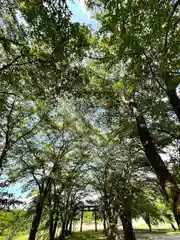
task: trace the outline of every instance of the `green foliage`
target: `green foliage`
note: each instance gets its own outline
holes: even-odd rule
[[[86,224],[92,224],[90,223],[94,222],[94,218],[92,212],[84,212],[84,214],[83,219]]]
[[[12,209],[14,210],[6,211],[0,211],[0,229],[1,235],[5,235],[5,236],[10,234],[10,233],[15,231],[15,235],[18,232],[22,232],[20,233],[27,231],[27,230],[29,227],[28,219],[26,213],[26,211],[24,210]]]
[[[15,235],[17,231],[23,231],[33,225],[32,229],[48,230],[53,226],[70,228],[70,222],[80,214],[80,209],[86,201],[86,197],[97,196],[95,203],[100,207],[97,213],[99,219],[105,218],[108,225],[125,215],[135,218],[143,217],[148,222],[154,224],[167,221],[174,223],[171,207],[162,200],[157,179],[146,156],[137,131],[137,113],[144,117],[148,130],[153,138],[153,144],[159,154],[165,154],[165,166],[175,177],[177,184],[179,184],[179,124],[176,118],[177,113],[171,100],[172,96],[178,97],[176,89],[179,83],[179,55],[178,2],[170,1],[124,1],[91,0],[87,1],[87,5],[93,12],[96,19],[100,24],[100,29],[94,34],[89,26],[71,21],[71,13],[65,0],[52,0],[34,1],[2,1],[1,20],[4,28],[0,30],[0,112],[1,116],[0,131],[0,166],[3,178],[8,178],[10,184],[16,183],[22,185],[22,190],[30,199],[26,211],[20,212],[11,209],[7,212],[1,212],[0,218],[1,230],[10,233],[11,237]],[[99,233],[87,233],[81,238],[100,238]],[[90,223],[94,217],[91,213],[85,213],[84,221]],[[64,229],[61,234],[66,234],[68,229]],[[34,225],[39,220],[39,227]]]

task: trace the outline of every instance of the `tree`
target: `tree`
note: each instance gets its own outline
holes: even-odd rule
[[[67,221],[69,218],[69,201],[72,201],[80,189],[81,183],[78,187],[78,183],[83,176],[83,171],[80,170],[88,159],[88,154],[86,154],[86,143],[82,143],[83,122],[75,116],[73,112],[69,112],[69,105],[64,102],[64,109],[59,109],[58,107],[47,114],[38,127],[36,132],[30,136],[23,137],[16,148],[14,150],[14,160],[12,164],[16,161],[16,171],[14,168],[10,169],[9,174],[11,181],[26,181],[25,187],[26,191],[38,191],[34,198],[34,212],[31,230],[30,229],[29,239],[34,239],[38,230],[43,211],[48,203],[50,213],[51,221],[54,216],[51,211],[51,206],[55,204],[54,208],[59,212],[58,207],[62,206],[60,213],[51,230],[51,238],[54,238],[55,231],[60,217],[61,216],[61,220],[64,227],[65,228]],[[54,201],[48,201],[55,193]],[[47,105],[41,108],[42,113],[44,109],[47,109]],[[73,182],[77,177],[79,178],[78,182]],[[62,236],[64,237],[65,231],[62,227],[63,232]],[[41,112],[36,112],[36,116],[41,114]]]
[[[130,148],[131,144],[130,142],[128,146],[126,141],[126,143],[122,141],[120,147],[118,139],[112,137],[107,135],[107,138],[105,142],[100,144],[98,149],[101,154],[98,154],[97,158],[92,167],[94,174],[93,181],[92,183],[95,189],[100,195],[100,202],[103,212],[104,212],[103,217],[107,223],[110,230],[110,233],[116,231],[114,227],[117,223],[118,218],[120,218],[123,226],[124,234],[125,239],[135,239],[135,236],[132,225],[132,214],[133,200],[137,194],[136,193],[136,184],[139,185],[141,180],[135,180],[140,173],[135,171],[137,167],[134,162],[135,160],[132,154],[126,150],[125,146]]]
[[[172,207],[178,226],[180,222],[179,208],[180,191],[176,179],[169,171],[159,154],[153,139],[148,128],[144,115],[146,114],[149,122],[158,115],[150,105],[156,105],[156,102],[163,102],[163,96],[168,97],[176,115],[179,116],[178,110],[179,98],[176,93],[177,79],[177,64],[178,54],[174,52],[174,47],[179,42],[177,25],[178,21],[177,12],[179,0],[175,3],[171,1],[163,5],[163,3],[146,3],[140,1],[136,3],[130,1],[126,2],[119,2],[99,1],[95,3],[92,1],[87,1],[91,8],[97,7],[98,10],[96,16],[101,23],[101,27],[100,31],[103,35],[99,37],[99,44],[94,54],[89,57],[100,61],[100,66],[105,68],[108,72],[107,78],[109,78],[109,85],[114,88],[114,94],[118,98],[128,97],[130,108],[133,112],[136,122],[139,137],[144,148],[146,155],[156,174],[159,179],[161,187],[167,199],[172,202]],[[169,119],[169,113],[172,117],[174,113],[167,109],[166,115]],[[159,98],[155,93],[159,91],[163,94]],[[145,107],[145,103],[150,108]]]

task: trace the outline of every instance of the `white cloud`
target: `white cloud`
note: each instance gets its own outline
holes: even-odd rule
[[[85,5],[85,0],[78,0],[77,3],[78,5],[79,3],[80,8],[88,17],[90,20],[91,16],[89,9],[88,11],[86,4]]]

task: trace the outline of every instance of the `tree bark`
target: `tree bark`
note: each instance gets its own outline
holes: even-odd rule
[[[50,190],[49,194],[48,199],[49,197],[48,201],[49,205],[48,203],[49,213],[49,238],[50,240],[54,240],[53,232],[54,222],[55,205],[55,203],[53,204],[52,201],[52,193]],[[53,205],[53,209],[52,207],[52,203]]]
[[[57,212],[56,215],[53,228],[53,233],[52,234],[54,240],[55,237],[57,226],[59,219],[59,212]]]
[[[131,191],[127,192],[124,192],[123,210],[124,211],[120,212],[120,218],[123,226],[124,238],[126,240],[136,240],[136,239],[132,224],[132,218],[131,214],[132,208],[133,192]]]
[[[50,176],[47,182],[47,184],[44,190],[43,189],[39,195],[38,204],[37,202],[35,214],[33,218],[32,225],[30,231],[29,237],[28,240],[35,240],[41,218],[43,210],[44,204],[45,201],[49,192],[51,185],[51,178]],[[53,170],[54,172],[54,169]]]
[[[83,222],[83,208],[81,211],[81,217],[80,228],[80,232],[82,232]]]
[[[72,226],[73,220],[71,218],[69,226],[69,230],[68,231],[71,236],[72,234]]]
[[[164,73],[163,75],[163,79],[165,83],[166,87],[166,92],[168,96],[169,100],[169,101],[175,113],[179,120],[180,122],[180,98],[177,96],[176,91],[177,84],[173,83],[173,79],[172,78],[169,74],[170,73]]]
[[[65,229],[66,227],[65,234],[67,237],[69,234],[69,229],[70,219],[68,217],[68,220],[66,221],[66,225]]]
[[[174,231],[176,231],[176,228],[172,222],[170,223]]]
[[[94,211],[95,215],[95,230],[97,233],[97,216],[96,207],[95,209],[95,213]]]
[[[171,175],[161,157],[159,154],[148,129],[143,115],[138,112],[137,107],[135,103],[132,103],[134,104],[129,106],[133,107],[133,111],[136,118],[137,127],[140,140],[144,148],[145,153],[153,169],[159,180],[160,185],[165,196],[167,200],[172,201],[174,217],[179,227],[180,227],[180,191],[176,182],[175,178]]]
[[[176,89],[171,89],[173,90],[167,90],[167,94],[171,105],[172,105],[174,111],[177,116],[179,121],[180,121],[180,100],[176,93]]]
[[[66,236],[65,237],[66,229],[66,222],[64,219],[62,222],[62,226],[59,238],[60,240],[64,240]]]
[[[149,228],[149,232],[153,231],[152,230],[150,218],[149,214],[146,214],[144,217],[144,219]]]
[[[136,239],[133,228],[132,223],[132,219],[130,214],[126,215],[121,215],[120,218],[122,222],[124,235],[124,239],[127,240],[136,240]]]
[[[38,201],[37,205],[36,206],[35,214],[33,218],[32,225],[30,231],[29,237],[28,240],[35,240],[36,236],[40,221],[41,218],[44,205],[44,203],[45,199],[43,195],[40,195]]]
[[[106,237],[108,235],[107,231],[106,218],[104,213],[103,220],[103,231]]]
[[[49,238],[50,240],[54,240],[54,234],[53,233],[54,227],[53,214],[51,210],[50,214],[49,225]]]

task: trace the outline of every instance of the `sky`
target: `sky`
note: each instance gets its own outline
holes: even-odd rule
[[[68,0],[68,5],[70,9],[72,12],[72,21],[74,22],[78,22],[87,24],[91,25],[91,26],[93,30],[97,30],[98,28],[97,22],[91,18],[91,14],[90,13],[87,9],[85,5],[85,1],[83,0],[76,1],[76,3],[74,3],[70,0]],[[9,192],[14,194],[16,197],[20,197],[20,195],[23,199],[26,198],[26,194],[21,192],[22,184],[18,183],[15,184],[10,186],[8,189]]]
[[[75,22],[85,23],[91,25],[93,30],[97,30],[98,26],[96,21],[92,19],[90,12],[88,11],[85,5],[85,0],[76,0],[76,3],[74,3],[70,0],[68,1],[68,5],[70,9],[71,10],[73,15],[72,16],[72,21]]]

